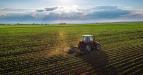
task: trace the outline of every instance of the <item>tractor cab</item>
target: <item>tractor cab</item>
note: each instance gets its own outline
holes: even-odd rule
[[[92,35],[82,35],[82,41],[86,43],[89,43],[94,41],[94,36]]]

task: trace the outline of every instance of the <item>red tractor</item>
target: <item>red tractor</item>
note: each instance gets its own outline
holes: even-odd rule
[[[69,51],[69,53],[74,54],[78,54],[76,53],[80,54],[78,53],[83,54],[89,53],[96,50],[100,50],[101,49],[101,45],[96,41],[95,40],[93,35],[83,35],[81,40],[78,45],[78,47],[71,47]]]

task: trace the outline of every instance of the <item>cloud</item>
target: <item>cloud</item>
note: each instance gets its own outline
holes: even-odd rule
[[[95,8],[95,9],[100,10],[109,10],[114,9],[118,9],[118,7],[116,6],[98,6],[96,7]]]
[[[53,11],[57,9],[59,7],[53,7],[49,8],[41,9],[35,10],[38,12],[50,11]]]
[[[21,9],[9,8],[2,8],[4,9],[0,9],[0,17],[3,16],[5,16],[15,14],[22,14],[29,13],[34,11],[34,9]]]
[[[57,9],[59,7],[54,7],[50,8],[45,8],[46,11],[52,11]]]
[[[61,7],[46,8],[43,10],[39,10],[35,12],[32,13],[33,17],[37,18],[41,19],[40,18],[44,20],[60,20],[58,19],[63,20],[69,19],[68,20],[76,19],[80,19],[82,16],[83,11],[80,10],[76,7],[75,6],[71,7],[63,7],[59,6]]]
[[[139,17],[137,18],[142,17],[143,17],[143,9],[139,9],[141,10],[133,10],[129,13],[131,14],[128,14],[128,16],[133,17]]]
[[[35,11],[39,12],[43,12],[45,10],[40,9]]]
[[[6,12],[6,15],[2,15],[2,13],[0,13],[0,22],[8,21],[15,22],[32,22],[38,23],[36,22],[49,23],[66,22],[79,22],[79,23],[83,22],[83,23],[87,22],[91,22],[106,21],[114,21],[131,20],[143,20],[143,10],[128,10],[122,9],[116,6],[98,6],[94,8],[87,9],[83,9],[77,6],[66,7],[58,6],[60,7],[55,7],[40,9],[36,10],[24,9],[6,9],[0,10],[1,11]]]
[[[92,19],[114,19],[119,18],[130,13],[130,11],[128,10],[124,10],[114,6],[99,6],[90,10],[95,10],[85,16],[87,16],[87,18]]]

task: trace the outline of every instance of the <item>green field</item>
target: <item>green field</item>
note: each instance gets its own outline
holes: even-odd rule
[[[109,23],[95,24],[91,24],[63,25],[0,25],[0,75],[55,75],[87,75],[85,74],[94,75],[143,75],[143,23],[141,22],[134,22],[130,23]],[[92,34],[94,35],[96,40],[101,43],[102,47],[102,51],[97,52],[88,57],[86,56],[81,56],[77,57],[70,55],[67,54],[67,51],[70,46],[77,46],[78,43],[80,39],[82,34]],[[92,60],[89,59],[92,58]]]

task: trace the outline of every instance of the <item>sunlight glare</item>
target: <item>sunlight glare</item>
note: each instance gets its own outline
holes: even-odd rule
[[[59,10],[66,12],[66,13],[70,12],[77,11],[79,7],[76,3],[76,0],[60,0],[59,5],[59,6],[61,9]]]

